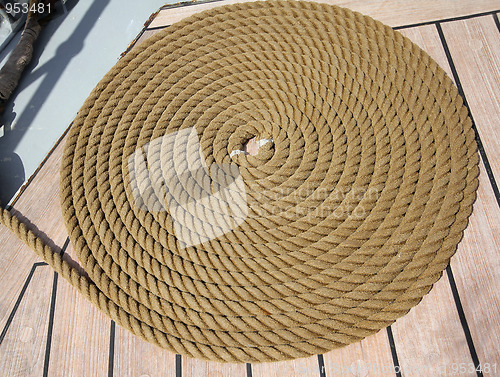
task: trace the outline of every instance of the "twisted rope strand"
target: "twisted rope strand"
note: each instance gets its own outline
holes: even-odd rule
[[[228,5],[193,15],[152,36],[121,59],[94,89],[79,112],[68,136],[61,166],[61,206],[71,241],[87,277],[82,275],[7,211],[2,209],[0,220],[107,316],[140,337],[173,352],[204,359],[228,362],[255,362],[285,360],[320,353],[355,342],[393,323],[417,304],[439,278],[455,251],[470,217],[478,183],[479,162],[471,121],[455,86],[438,65],[416,45],[391,28],[358,13],[325,4],[282,0]],[[260,142],[256,156],[241,153],[245,142],[254,137]],[[240,178],[245,191],[237,189]]]

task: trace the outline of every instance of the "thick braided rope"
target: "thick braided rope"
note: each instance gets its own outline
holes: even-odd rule
[[[428,55],[396,31],[372,19],[342,8],[317,3],[273,1],[229,5],[194,15],[158,33],[123,57],[96,87],[80,111],[69,134],[62,165],[61,190],[62,208],[72,244],[89,278],[83,277],[5,210],[1,219],[43,258],[112,319],[135,334],[173,352],[204,359],[229,362],[277,361],[317,354],[361,340],[394,322],[418,303],[440,277],[461,238],[471,212],[478,183],[478,157],[471,122],[455,86]],[[249,209],[246,220],[230,231],[203,243],[183,246],[169,210],[147,211],[136,204],[129,165],[131,155],[152,141],[189,127],[196,130],[206,164],[237,166],[244,181]],[[210,209],[200,206],[180,214],[188,225],[179,231],[197,240],[202,230],[224,229],[220,217],[212,214],[213,223],[203,223]],[[147,166],[152,182],[158,182],[168,173],[182,174],[187,164],[174,154],[173,170],[165,172],[158,155]],[[265,141],[256,156],[230,152],[242,150],[244,142],[254,136]],[[201,193],[204,185],[193,178],[186,182]],[[152,188],[147,192],[151,199],[161,194]],[[189,150],[188,141],[175,140]],[[172,150],[174,145],[162,145],[162,150]]]

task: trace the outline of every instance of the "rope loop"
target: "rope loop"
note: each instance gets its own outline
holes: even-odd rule
[[[123,57],[95,88],[76,117],[67,140],[61,168],[61,205],[71,242],[88,277],[82,276],[3,209],[2,220],[102,311],[135,334],[165,349],[192,357],[225,362],[259,362],[291,359],[325,352],[360,340],[393,323],[417,304],[439,278],[455,252],[472,209],[478,182],[478,156],[471,121],[452,81],[425,52],[393,29],[365,16],[340,7],[302,1],[268,1],[228,5],[193,15],[152,36]],[[254,155],[243,152],[245,143],[256,137],[259,151]]]

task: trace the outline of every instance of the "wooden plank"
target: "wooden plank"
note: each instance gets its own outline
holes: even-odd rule
[[[45,348],[47,336],[53,279],[54,275],[51,268],[45,265],[36,267],[31,280],[0,347],[0,370],[3,376],[39,377],[43,375]]]
[[[496,345],[500,334],[500,299],[497,293],[500,288],[500,262],[497,255],[500,247],[500,239],[496,230],[500,230],[500,212],[483,164],[481,166],[480,182],[477,200],[462,241],[455,256],[451,260],[451,264],[465,316],[479,360],[483,363],[500,363],[500,354]],[[483,79],[474,81],[467,80],[470,90],[466,95],[476,122],[476,126],[483,132],[483,144],[490,143],[495,131],[490,124],[495,117],[487,118],[483,108],[485,102],[478,102],[477,97],[484,96],[483,91],[487,92],[495,80],[491,72],[483,72]],[[431,26],[401,31],[407,36],[426,50],[446,71],[451,77],[451,72],[435,29]],[[464,59],[463,54],[469,54],[465,45],[472,46],[456,29],[456,25],[473,23],[480,18],[471,20],[442,24],[453,57]],[[477,69],[472,61],[468,61],[466,70],[465,64],[459,74],[462,84],[464,84],[464,75],[472,72]],[[491,49],[492,40],[483,41],[486,51]],[[490,100],[487,111],[488,114],[496,114]],[[437,314],[434,320],[422,325],[434,327],[438,318]],[[490,37],[496,26],[489,24],[487,33]],[[453,360],[448,357],[449,361],[457,363],[466,361],[457,358]],[[498,105],[498,94],[492,93],[493,100]],[[457,49],[456,42],[462,41],[462,50]],[[485,65],[498,71],[499,65]],[[491,163],[490,151],[486,151],[489,157]],[[453,46],[448,40],[454,39]],[[457,327],[462,335],[464,331]],[[443,343],[450,343],[449,338]],[[484,54],[490,57],[491,53]],[[444,305],[439,303],[440,308]]]
[[[13,212],[21,217],[26,217],[31,223],[36,225],[32,229],[39,229],[38,234],[44,234],[44,239],[54,241],[48,243],[62,246],[67,236],[59,204],[59,169],[63,147],[61,142],[48,159],[42,168],[25,190],[15,204]],[[41,261],[30,248],[26,246],[6,227],[0,225],[0,237],[2,244],[0,255],[0,284],[1,288],[0,293],[0,329],[3,328],[27,277],[34,263]]]
[[[143,42],[147,39],[161,30],[163,30],[159,28],[157,29],[149,30],[145,30],[138,40],[134,46],[134,48],[141,44]]]
[[[483,168],[479,196],[469,228],[456,256],[452,260],[452,266],[460,295],[478,354],[482,362],[500,362],[496,343],[500,335],[498,285],[499,260],[496,256],[499,244],[499,211]],[[94,318],[77,325],[81,332],[72,331],[53,339],[49,375],[82,375],[84,370],[90,375],[106,375],[109,349],[109,321],[83,299],[83,303],[77,302],[79,295],[71,296],[64,292],[64,284],[68,290],[74,290],[59,278],[58,299],[60,306],[81,307],[85,304],[102,316],[107,326],[103,328],[101,337],[86,334],[93,332]],[[173,375],[175,368],[175,356],[133,336],[127,331],[117,327],[115,341],[115,375]],[[32,264],[36,259],[30,249],[15,246],[17,240],[1,227],[0,236],[9,253],[0,253],[1,267],[11,266],[0,270],[0,280],[3,288],[0,294],[0,318],[6,319],[17,298],[11,291],[16,289],[20,290]],[[59,215],[57,183],[48,187],[45,182],[58,182],[58,176],[49,174],[28,187],[34,190],[29,200],[23,195],[16,206],[36,224],[58,239],[57,244],[62,245],[66,233],[63,228],[55,229],[63,223],[54,220],[50,211],[55,210],[55,216]],[[391,363],[386,334],[384,329],[377,334],[351,346],[325,354],[325,369],[327,376],[332,376],[337,365],[354,366],[371,365],[383,367]],[[253,375],[273,376],[278,374],[304,376],[318,376],[317,357],[272,364],[253,364]],[[220,372],[220,364],[231,370],[231,364],[208,363],[183,357],[183,375],[231,375]],[[417,346],[427,348],[425,342],[436,340],[447,343],[436,350],[432,348],[427,354],[430,364],[438,366],[452,358],[435,357],[440,352],[448,352],[453,339],[439,338],[439,329],[430,331],[434,336],[433,340],[427,336],[422,337],[423,345]],[[408,361],[407,354],[411,352],[410,337],[395,327],[394,332],[401,365],[409,368],[421,361],[416,359]],[[444,55],[434,56],[431,51],[434,47],[441,48],[439,40],[428,38],[428,32],[433,26],[415,29],[421,38],[420,45],[427,51],[449,72]],[[447,311],[436,313],[430,304],[420,315],[420,326],[438,328],[440,323],[434,321],[434,317],[427,317],[425,322],[421,322],[421,316],[446,317]],[[62,315],[59,305],[56,313],[55,327],[60,319],[70,322],[72,316],[84,317],[85,310],[66,310]],[[463,334],[462,329],[456,327],[459,323],[454,315],[447,330]],[[449,286],[445,277],[439,282],[448,292],[446,298],[450,299]],[[455,6],[451,11],[468,6],[481,6],[481,2]],[[16,362],[10,354],[0,359],[7,364]],[[7,375],[19,374],[20,368],[2,369],[8,371]],[[456,22],[443,24],[447,40],[450,41],[448,27]],[[410,323],[409,331],[421,331],[422,327],[416,328],[414,323]],[[13,321],[21,320],[25,314],[19,311]],[[50,165],[58,175],[59,166],[58,162]],[[41,208],[55,200],[54,208]],[[399,15],[390,7],[385,7],[386,12]],[[6,337],[1,347],[8,344],[12,341]],[[475,94],[469,94],[465,89],[470,103]],[[381,343],[385,347],[382,353],[377,352]],[[475,107],[471,104],[474,116],[478,124]],[[463,351],[463,338],[457,347]],[[246,366],[240,364],[237,376]],[[442,298],[439,294],[437,304],[442,305]],[[443,309],[448,310],[450,306],[448,301]],[[79,365],[72,369],[74,359]],[[450,47],[455,60],[455,48]],[[73,338],[73,343],[82,343],[81,348],[76,344],[70,344]],[[437,284],[431,294],[437,289],[442,290]],[[56,190],[52,194],[48,193],[52,188]],[[413,2],[420,8],[422,3]],[[213,7],[222,4],[213,2]],[[424,9],[424,14],[433,14]],[[49,194],[49,199],[40,196]],[[99,367],[92,368],[92,362]],[[491,134],[484,130],[486,137]],[[497,2],[489,2],[497,7]],[[38,308],[32,312],[40,313]],[[364,7],[373,7],[372,3]],[[195,8],[201,5],[183,8]],[[464,360],[452,360],[459,363]],[[498,119],[490,114],[491,119]],[[461,248],[468,248],[464,253]],[[43,360],[43,353],[38,359]],[[52,279],[52,273],[47,275]]]
[[[498,340],[500,336],[500,299],[498,295],[500,288],[500,261],[497,256],[500,245],[500,212],[482,164],[478,197],[467,229],[457,252],[450,262],[465,315],[476,352],[483,368],[489,368],[490,372],[483,372],[485,376],[495,376],[493,364],[500,365],[500,352],[498,348]],[[459,375],[476,376],[476,372],[470,370],[472,363],[467,345],[459,334],[465,334],[458,321],[457,313],[451,309],[452,303],[449,295],[433,298],[437,291],[442,289],[448,277],[444,276],[418,306],[406,316],[397,321],[394,331],[397,349],[403,370],[412,370],[415,374],[405,372],[404,376],[421,375],[431,375],[418,370],[419,366],[432,367],[434,372],[441,375],[456,374],[457,364],[465,363],[467,371]],[[424,358],[414,357],[420,349],[425,350]],[[426,364],[421,363],[426,360]]]
[[[2,226],[0,229],[0,238],[5,246],[2,246],[2,251],[0,255],[0,283],[2,287],[0,291],[0,329],[3,329],[7,322],[7,320],[14,307],[20,293],[34,263],[40,261],[31,250],[27,249],[25,245],[9,230]]]
[[[324,356],[325,364],[325,371],[330,375],[337,366],[344,365],[347,355],[352,359],[349,365],[364,360],[367,364],[372,363],[375,365],[392,364],[390,349],[387,339],[383,331],[363,343],[370,344],[375,352],[363,352],[361,347],[357,346],[347,348],[342,351],[336,350],[329,353]],[[265,376],[280,375],[295,375],[318,375],[318,366],[317,357],[308,358],[306,362],[286,362],[266,364],[256,364],[252,366],[253,376],[261,375]],[[207,3],[194,6],[162,10],[149,27],[158,27],[168,25],[192,14],[196,12],[212,8],[221,4],[215,3]],[[199,360],[184,358],[185,368],[193,373],[192,376],[203,376],[207,375],[207,363]],[[151,33],[144,38],[142,37],[138,40],[138,44],[148,37],[152,35],[156,30],[147,30]],[[235,3],[238,1],[224,1],[224,4]],[[245,375],[244,368],[240,370],[241,375]],[[189,8],[197,8],[195,11]],[[228,374],[221,374],[225,376]]]
[[[500,117],[500,34],[491,15],[472,19],[447,23],[442,25],[443,31],[459,76],[479,133],[481,137],[490,164],[497,181],[500,182],[500,129],[497,124]]]
[[[182,375],[192,377],[246,377],[246,364],[234,364],[226,363],[210,362],[184,357],[182,359]],[[256,376],[255,372],[252,376]],[[292,374],[288,375],[292,377]]]
[[[324,356],[324,363],[326,376],[331,377],[351,376],[384,377],[394,374],[394,366],[386,329],[382,329],[378,333],[368,337],[361,341],[350,345],[346,347],[328,352]]]
[[[149,28],[170,25],[180,20],[193,14],[220,6],[225,5],[243,2],[253,1],[251,0],[227,0],[221,1],[208,2],[192,5],[180,7],[170,8],[165,9],[161,10],[149,26]]]
[[[297,359],[289,361],[266,363],[252,364],[252,377],[283,377],[287,376],[308,377],[319,377],[319,365],[317,356],[312,356],[312,357]]]
[[[498,251],[500,250],[500,211],[483,165],[481,165],[480,180],[478,195],[468,227],[465,231],[464,238],[459,246],[457,254],[452,258],[451,265],[463,308],[471,333],[479,360],[484,365],[497,363],[497,373],[485,374],[493,376],[500,373],[500,350],[498,343],[500,336],[500,260]]]
[[[425,25],[420,27],[404,29],[399,30],[400,33],[407,37],[430,55],[448,75],[453,81],[453,76],[445,53],[435,25]]]
[[[480,0],[472,1],[460,0],[456,1],[442,0],[421,0],[417,1],[407,0],[393,0],[389,2],[382,0],[369,1],[361,0],[343,0],[339,1],[331,0],[327,2],[346,7],[370,16],[393,27],[446,19],[453,18],[479,13],[493,11],[500,9],[500,0]]]
[[[175,354],[162,349],[135,336],[127,330],[116,325],[114,356],[114,363],[113,376],[155,377],[157,376],[170,377],[175,377],[176,373]],[[190,374],[184,374],[186,377]]]
[[[441,373],[442,370],[450,371],[454,364],[464,363],[468,365],[474,365],[455,304],[447,276],[445,275],[436,283],[429,294],[424,296],[423,300],[406,315],[396,321],[392,328],[397,352],[402,372],[405,377],[419,376],[448,375],[452,373]],[[459,376],[477,376],[475,371],[465,370],[467,371]]]
[[[62,375],[73,376],[107,376],[109,360],[110,328],[111,320],[102,313],[63,279],[59,277],[58,281],[51,349],[48,370],[48,376]],[[71,243],[66,250],[68,254],[74,257]]]
[[[483,365],[496,363],[500,365],[500,351],[497,344],[500,334],[500,260],[497,253],[500,248],[500,211],[483,165],[482,164],[477,201],[462,243],[458,246],[460,251],[451,263],[455,276],[457,287],[474,342],[479,360]],[[500,34],[492,16],[487,16],[443,25],[443,31],[453,59],[491,167],[498,184],[500,177],[500,147],[498,123],[500,116],[500,95],[498,89],[500,85]]]
[[[28,185],[14,205],[15,210],[14,213],[19,213],[33,223],[46,241],[51,241],[56,245],[62,246],[67,237],[67,233],[63,221],[60,205],[59,194],[60,166],[66,138],[65,136],[57,145],[53,151]]]
[[[451,368],[454,363],[472,363],[471,357],[464,331],[461,325],[459,316],[447,276],[443,276],[435,285],[429,295],[425,297],[420,304],[411,310],[409,314],[398,320],[392,327],[397,351],[401,367],[405,376],[434,375],[440,373],[440,368]],[[435,25],[429,25],[421,27],[403,30],[401,32],[430,54],[451,77],[451,71]],[[434,318],[430,322],[429,318]]]
[[[403,0],[393,0],[389,2],[386,0],[376,0],[372,1],[360,0],[327,0],[322,2],[343,6],[370,16],[391,26],[399,26],[458,17],[483,12],[494,11],[500,9],[500,0],[455,1],[451,2],[446,0],[423,0],[419,1]],[[165,25],[169,25],[195,13],[205,10],[224,5],[249,1],[247,0],[227,0],[199,4],[181,7],[163,9],[152,22],[149,27],[156,27]]]

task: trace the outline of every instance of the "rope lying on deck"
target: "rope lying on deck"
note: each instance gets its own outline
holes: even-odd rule
[[[160,347],[192,357],[229,362],[254,362],[293,359],[323,352],[355,342],[389,325],[416,305],[442,274],[457,247],[470,215],[478,182],[478,157],[471,122],[457,90],[441,68],[424,52],[390,27],[346,9],[317,3],[279,1],[229,5],[197,14],[161,31],[128,53],[101,81],[83,105],[70,131],[62,163],[61,192],[63,213],[72,244],[88,277],[82,276],[5,209],[1,219],[59,273],[117,323]],[[247,208],[242,221],[226,230],[217,210],[190,201],[151,208],[146,203],[165,201],[168,183],[190,186],[199,194],[212,195],[216,179],[194,173],[180,180],[188,167],[174,151],[168,167],[160,155],[173,150],[188,150],[188,158],[197,152],[185,135],[162,141],[165,135],[176,135],[193,128],[207,166],[235,167],[244,184]],[[242,152],[245,141],[255,136],[262,141],[256,157]],[[137,172],[130,168],[140,150],[149,158]],[[146,150],[159,139],[158,156]],[[167,174],[170,182],[153,183]],[[210,230],[217,236],[205,237]]]

